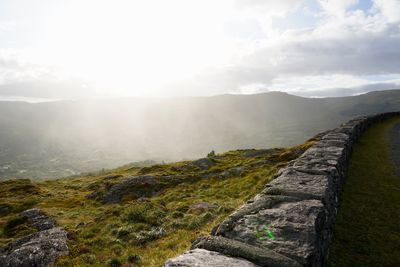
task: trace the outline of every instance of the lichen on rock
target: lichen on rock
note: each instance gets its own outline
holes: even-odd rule
[[[40,231],[21,238],[9,244],[5,247],[0,249],[0,266],[5,267],[17,267],[26,266],[45,267],[53,265],[58,258],[69,254],[67,242],[67,232],[60,227],[57,227],[55,221],[39,209],[30,209],[20,213],[20,216],[27,218],[29,224]]]

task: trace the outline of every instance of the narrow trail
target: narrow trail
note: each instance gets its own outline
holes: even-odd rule
[[[371,266],[400,267],[400,118],[394,118],[373,126],[364,133],[354,147],[349,166],[339,209],[332,242],[330,248],[329,267],[360,266],[366,267]]]

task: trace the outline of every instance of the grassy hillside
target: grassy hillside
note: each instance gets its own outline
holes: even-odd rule
[[[306,149],[313,144],[314,140],[310,140],[303,145],[285,149],[255,150],[237,150],[218,155],[210,154],[208,158],[192,162],[187,161],[146,167],[123,167],[103,174],[56,180],[35,182],[25,179],[0,182],[0,246],[4,246],[9,242],[34,231],[18,214],[27,208],[38,207],[57,220],[58,224],[64,227],[69,233],[70,255],[58,261],[58,266],[104,266],[105,262],[110,266],[138,266],[160,266],[165,260],[178,254],[189,248],[192,241],[201,234],[207,234],[230,213],[260,191],[281,167],[298,156]],[[116,203],[105,203],[105,196],[117,185],[133,179],[129,177],[139,176],[144,177],[157,177],[156,182],[151,184],[130,184]]]
[[[399,226],[400,212],[400,181],[390,154],[390,145],[389,134],[395,123],[400,123],[399,119],[395,118],[376,125],[363,134],[355,146],[352,155],[342,197],[342,203],[338,213],[334,234],[333,242],[330,249],[330,267],[358,266],[400,266],[400,230]]]
[[[34,104],[11,102],[0,102],[0,178],[57,178],[105,168],[112,168],[131,162],[151,159],[158,162],[197,158],[212,150],[219,152],[244,148],[253,148],[285,147],[302,143],[310,136],[332,128],[354,116],[396,110],[400,109],[400,90],[377,92],[351,97],[315,99],[305,98],[277,92],[253,95],[225,95],[209,97],[195,97],[164,99],[138,99],[134,98],[82,101],[68,101]]]

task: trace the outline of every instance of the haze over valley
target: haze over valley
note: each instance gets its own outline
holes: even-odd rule
[[[54,178],[115,167],[135,162],[139,165],[147,165],[157,162],[167,162],[204,157],[209,151],[223,152],[236,149],[285,147],[301,143],[316,134],[330,129],[355,116],[396,110],[400,109],[400,90],[391,90],[350,97],[330,98],[305,98],[278,92],[250,95],[225,95],[209,97],[151,98],[127,98],[96,100],[60,101],[43,103],[9,102],[0,102],[0,175],[1,179],[17,177],[42,178]]]

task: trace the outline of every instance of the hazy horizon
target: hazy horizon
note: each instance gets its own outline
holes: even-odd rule
[[[228,96],[249,96],[266,94],[273,93],[280,93],[287,94],[293,96],[305,98],[315,99],[322,98],[340,98],[356,96],[382,91],[382,92],[400,90],[400,89],[396,88],[397,89],[392,89],[372,90],[367,92],[363,92],[343,95],[337,96],[316,96],[305,94],[303,95],[290,92],[280,91],[271,91],[252,93],[243,94],[235,93],[230,93],[213,95],[201,96],[159,96],[158,97],[152,96],[122,96],[108,97],[78,98],[55,99],[45,98],[26,97],[20,96],[0,96],[0,102],[21,102],[34,104],[39,103],[55,102],[64,101],[102,101],[128,99],[147,100],[162,99],[166,100],[171,99],[176,99],[209,97]]]

